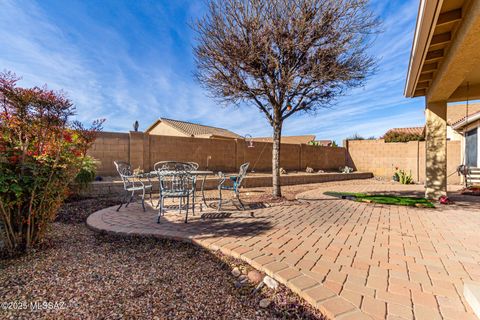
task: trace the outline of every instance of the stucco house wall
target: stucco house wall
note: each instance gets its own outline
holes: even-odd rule
[[[155,127],[151,129],[149,133],[152,135],[156,135],[175,136],[180,136],[184,137],[188,136],[188,135],[162,122],[159,122],[159,123],[155,125]]]

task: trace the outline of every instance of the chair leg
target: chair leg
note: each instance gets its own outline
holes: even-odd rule
[[[190,200],[189,194],[187,197],[186,210],[185,223],[187,223],[188,219],[189,203],[189,198]]]
[[[159,200],[159,206],[160,206],[158,214],[157,223],[160,223],[160,219],[162,214],[163,208],[163,197],[161,196]]]
[[[125,207],[129,207],[128,206],[131,202],[134,196],[134,192],[136,191],[132,191],[132,193],[128,201],[125,206]]]
[[[161,191],[159,191],[159,199],[156,207],[157,209],[160,205]]]
[[[151,187],[150,190],[149,194],[150,198],[150,202],[153,208],[153,205],[154,207],[152,193],[153,191],[153,187]]]
[[[240,198],[238,193],[234,193],[236,194],[236,197],[238,201],[239,202],[242,209],[243,210],[245,210],[245,207],[243,203]]]
[[[143,188],[142,195],[142,207],[144,212],[146,211],[144,202],[145,200],[145,188]]]
[[[165,211],[165,205],[164,203],[165,197],[162,197],[161,205],[162,207],[162,216],[166,215],[165,214],[166,209]]]
[[[222,192],[220,187],[219,189],[219,198],[218,207],[217,211],[221,211],[222,199]]]
[[[118,212],[126,200],[126,198],[128,194],[129,193],[125,191],[122,197],[121,198],[121,202],[120,206],[115,210]]]
[[[192,214],[194,217],[195,213],[195,192],[193,192],[192,197]]]

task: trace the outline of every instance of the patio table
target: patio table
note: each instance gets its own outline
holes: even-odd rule
[[[209,170],[192,170],[194,171],[189,171],[190,174],[197,176],[203,176],[201,186],[202,200],[205,206],[207,206],[206,200],[205,198],[204,189],[206,178],[209,175],[214,175],[214,172]],[[148,173],[146,173],[146,175],[151,176],[158,176],[159,172],[157,171],[152,171]],[[166,174],[170,174],[173,172],[171,171],[162,171]],[[201,212],[202,210],[202,205],[200,208]]]
[[[209,170],[194,170],[196,171],[191,171],[190,173],[197,176],[203,176],[202,182],[201,185],[202,200],[205,206],[207,206],[207,205],[204,192],[204,187],[207,175],[214,175],[214,172]],[[202,205],[200,208],[200,211],[202,211]]]

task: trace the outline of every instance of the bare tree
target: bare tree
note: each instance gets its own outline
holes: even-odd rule
[[[197,78],[214,96],[227,103],[251,102],[265,115],[273,129],[273,152],[272,156],[273,196],[281,196],[279,167],[281,134],[283,121],[296,113],[310,111],[330,105],[335,98],[344,93],[346,89],[362,85],[366,77],[374,68],[374,59],[368,55],[369,36],[376,31],[379,22],[368,8],[368,1],[364,0],[210,0],[208,13],[196,22],[194,28],[197,33],[198,44],[194,50],[197,66]]]

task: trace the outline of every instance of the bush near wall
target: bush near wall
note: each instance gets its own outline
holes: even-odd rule
[[[424,135],[421,135],[409,133],[391,131],[385,134],[383,138],[386,143],[397,142],[421,141],[424,141],[425,139]]]

